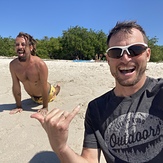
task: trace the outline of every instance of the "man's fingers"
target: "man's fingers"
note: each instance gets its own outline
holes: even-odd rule
[[[51,119],[56,119],[57,117],[60,118],[64,118],[64,119],[66,122],[66,124],[69,124],[79,111],[80,110],[80,106],[78,106],[71,111],[73,112],[70,112],[70,113],[55,109],[51,111],[51,112],[46,115],[46,119],[45,120],[45,116],[39,112],[40,113],[35,113],[30,116],[32,118],[34,118],[37,119],[43,126],[44,122],[48,122],[50,118]]]
[[[44,116],[40,113],[35,113],[33,114],[29,117],[37,119],[42,125],[44,121]]]
[[[73,109],[71,113],[66,117],[66,121],[68,121],[70,123],[75,116],[76,116],[80,109],[80,106],[77,106],[77,107]]]
[[[12,110],[11,110],[9,114],[13,114],[20,113],[24,110],[21,108],[17,108]]]

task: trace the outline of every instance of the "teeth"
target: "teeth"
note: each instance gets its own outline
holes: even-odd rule
[[[120,68],[120,70],[129,70],[134,69],[134,67],[130,67],[126,68],[128,67],[122,67],[124,68]]]
[[[24,51],[19,51],[17,52],[22,53]]]
[[[133,72],[135,68],[136,67],[122,67],[118,69],[120,70],[119,71],[124,74]]]

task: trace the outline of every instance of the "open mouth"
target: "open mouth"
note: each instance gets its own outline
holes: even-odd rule
[[[24,51],[20,50],[17,51],[17,52],[19,56],[23,56],[24,55]]]
[[[126,74],[134,72],[136,68],[134,67],[123,67],[119,68],[119,70],[122,74]]]

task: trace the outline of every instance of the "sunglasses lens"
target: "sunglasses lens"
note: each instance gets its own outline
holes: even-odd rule
[[[108,54],[109,57],[114,58],[120,58],[121,56],[122,49],[118,48],[112,48],[114,49],[110,49],[107,54]]]
[[[107,53],[109,57],[117,59],[123,56],[122,52],[123,53],[125,50],[128,54],[128,56],[132,57],[137,56],[143,53],[147,49],[147,45],[142,43],[143,44],[133,44],[135,45],[120,47],[122,46],[118,47],[113,47],[108,50]]]
[[[134,46],[130,46],[128,49],[129,53],[130,51],[130,56],[137,56],[143,53],[143,52],[148,48],[143,45],[132,45]]]

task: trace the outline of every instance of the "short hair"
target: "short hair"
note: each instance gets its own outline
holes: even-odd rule
[[[142,27],[138,24],[137,23],[136,21],[125,21],[121,22],[117,22],[114,28],[111,29],[107,38],[107,45],[108,45],[111,38],[113,36],[119,32],[122,31],[125,33],[130,33],[131,35],[132,31],[131,29],[135,28],[136,29],[137,29],[142,33],[144,40],[145,43],[148,43],[148,39],[146,35],[146,33]]]
[[[36,45],[37,41],[30,35],[27,33],[21,32],[16,36],[18,37],[22,37],[26,40],[29,45],[33,47],[33,50],[31,51],[31,55],[36,56]]]

